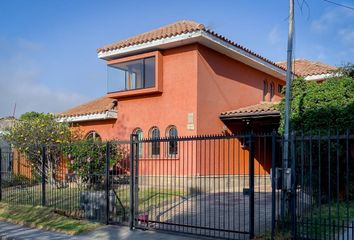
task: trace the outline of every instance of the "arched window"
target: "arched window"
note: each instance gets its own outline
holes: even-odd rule
[[[270,101],[272,101],[273,96],[274,98],[275,91],[274,82],[271,82],[270,87]]]
[[[86,135],[85,139],[91,141],[102,141],[101,136],[95,131],[91,131]]]
[[[283,93],[283,89],[284,85],[280,84],[278,84],[278,93]]]
[[[266,97],[268,92],[268,83],[265,79],[263,82],[263,96],[262,100],[265,101],[266,101]]]
[[[141,128],[136,128],[133,132],[133,134],[136,134],[138,138],[138,140],[142,140],[143,138],[143,132]],[[138,154],[139,152],[139,157],[142,157],[143,155],[143,144],[141,141],[139,144],[138,142],[138,147],[139,151]]]
[[[178,135],[177,128],[175,126],[172,126],[168,127],[166,132],[166,136],[172,140],[168,141],[168,154],[171,155],[177,155],[178,151],[178,144],[177,139]]]
[[[155,140],[157,141],[152,141],[151,146],[151,155],[159,155],[160,153],[160,140],[159,142],[160,136],[160,132],[158,128],[156,127],[152,127],[150,131],[150,136],[151,140]]]

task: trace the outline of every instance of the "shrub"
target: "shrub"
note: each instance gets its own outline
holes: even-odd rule
[[[306,133],[311,132],[321,132],[327,134],[329,130],[336,131],[344,131],[347,129],[354,130],[354,79],[347,76],[333,78],[321,83],[311,82],[307,82],[302,78],[294,79],[292,86],[292,96],[290,122],[291,124],[290,129],[293,131],[302,131]],[[279,130],[282,134],[284,130],[284,121],[285,117],[284,112],[285,100],[284,98],[279,106],[281,113],[281,124]]]
[[[88,184],[90,187],[99,186],[102,182],[105,175],[106,166],[106,162],[107,144],[102,142],[89,140],[79,141],[71,144],[67,144],[63,146],[63,151],[68,160],[69,170],[74,173],[78,175],[83,182]],[[120,162],[124,160],[128,157],[127,153],[128,153],[127,149],[123,146],[119,144],[115,143],[109,143],[109,167],[111,172],[120,165]]]

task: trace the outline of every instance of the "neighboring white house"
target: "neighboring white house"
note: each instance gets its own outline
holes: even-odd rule
[[[6,117],[4,118],[0,118],[0,139],[1,159],[1,165],[2,173],[10,172],[11,171],[12,161],[12,154],[11,147],[6,141],[2,139],[2,135],[7,127],[9,127],[14,123],[15,119],[14,117]]]
[[[2,135],[7,127],[9,127],[14,123],[15,119],[14,117],[2,117],[4,118],[0,118],[0,145],[1,147],[5,147],[9,145],[2,139]]]

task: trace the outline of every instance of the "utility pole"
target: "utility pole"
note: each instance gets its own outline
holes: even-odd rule
[[[289,146],[290,112],[291,97],[292,73],[292,59],[293,43],[294,21],[294,0],[290,0],[289,15],[288,43],[287,48],[287,68],[286,77],[285,108],[285,116],[284,135],[283,156],[282,169],[283,167],[282,176],[282,201],[281,206],[283,221],[285,216],[285,208],[287,200],[287,196],[288,188],[287,180],[290,175],[288,171],[289,153]]]

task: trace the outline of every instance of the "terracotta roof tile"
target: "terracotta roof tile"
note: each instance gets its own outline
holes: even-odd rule
[[[293,67],[293,71],[296,75],[304,77],[307,76],[317,75],[329,73],[336,69],[336,67],[319,62],[303,59],[296,59],[294,62]],[[286,69],[287,61],[282,61],[284,62],[277,62],[278,65]]]
[[[175,36],[181,34],[195,31],[200,30],[205,30],[204,25],[192,21],[186,20],[182,20],[184,21],[180,21],[164,26],[163,26],[154,30],[150,31],[116,42],[112,44],[107,45],[101,48],[97,49],[98,52],[103,52],[117,49],[125,47],[144,43],[163,38]]]
[[[275,66],[285,70],[285,68],[276,64],[272,61],[268,59],[263,57],[247,48],[242,46],[211,30],[206,28],[203,24],[188,20],[183,20],[164,26],[163,26],[154,30],[143,33],[105,46],[97,49],[97,52],[105,52],[122,48],[134,45],[150,42],[154,40],[175,36],[185,33],[191,33],[197,31],[203,31],[212,35],[220,39],[261,59]]]
[[[116,111],[117,107],[117,100],[115,100],[106,96],[105,96],[98,98],[70,109],[66,111],[59,113],[58,115],[63,117],[66,116],[66,117],[79,116],[87,115],[91,114],[104,113],[108,111]]]
[[[278,106],[279,103],[277,102],[263,102],[258,104],[252,105],[237,109],[224,112],[222,112],[220,116],[223,117],[231,116],[244,115],[262,114],[264,113],[268,114],[269,113],[273,113],[277,114],[279,113]]]

